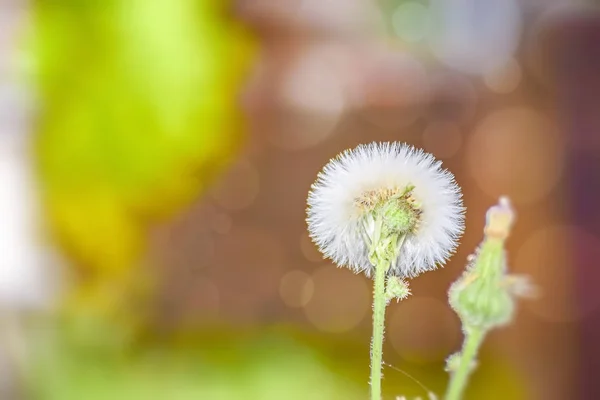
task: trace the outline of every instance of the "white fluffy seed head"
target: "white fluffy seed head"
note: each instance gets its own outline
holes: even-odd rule
[[[324,255],[338,264],[370,276],[374,269],[369,259],[369,248],[365,240],[364,223],[367,216],[363,207],[358,206],[357,200],[363,198],[367,192],[394,193],[410,185],[415,185],[411,195],[419,205],[421,212],[417,229],[406,236],[398,258],[389,273],[402,277],[413,277],[443,264],[454,251],[464,228],[464,210],[461,191],[452,174],[441,167],[441,163],[430,154],[403,143],[379,143],[375,142],[344,151],[326,165],[311,188],[308,198],[307,219],[309,234]]]

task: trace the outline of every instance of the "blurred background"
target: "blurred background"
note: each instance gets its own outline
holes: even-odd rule
[[[467,206],[467,228],[458,251],[446,267],[411,281],[413,296],[388,308],[384,398],[427,396],[422,384],[440,396],[447,385],[444,359],[462,345],[459,320],[447,304],[447,290],[481,240],[486,209],[502,194],[511,197],[519,217],[507,247],[511,271],[532,276],[543,296],[521,303],[514,324],[489,335],[466,399],[600,399],[600,290],[600,212],[600,136],[600,15],[594,4],[565,0],[220,0],[0,0],[0,399],[173,400],[367,399],[368,391],[371,281],[324,260],[308,238],[304,221],[307,191],[325,162],[344,149],[372,141],[404,141],[434,154],[455,174]]]

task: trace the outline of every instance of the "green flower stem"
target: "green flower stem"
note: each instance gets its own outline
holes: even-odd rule
[[[469,330],[464,342],[463,348],[460,355],[459,362],[457,370],[453,372],[445,399],[446,400],[460,400],[467,384],[468,379],[473,367],[478,350],[485,336],[485,331],[480,328]]]
[[[447,361],[447,369],[452,373],[445,400],[460,400],[474,366],[478,350],[485,336],[491,330],[506,325],[512,320],[514,311],[514,295],[510,286],[506,284],[507,276],[504,243],[508,236],[514,219],[514,213],[507,198],[501,198],[496,206],[491,207],[486,215],[486,224],[484,230],[484,240],[473,257],[462,276],[452,284],[449,293],[450,304],[460,317],[464,328],[465,336],[463,347],[460,353],[450,356]]]
[[[371,400],[381,400],[381,381],[382,355],[384,332],[385,311],[387,302],[385,294],[385,276],[389,266],[389,262],[381,259],[375,267],[374,292],[373,315],[373,332],[371,354]]]

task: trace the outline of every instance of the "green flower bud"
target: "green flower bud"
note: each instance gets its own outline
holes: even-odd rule
[[[461,278],[452,285],[449,293],[450,303],[461,319],[465,327],[477,328],[486,330],[507,324],[511,319],[514,309],[514,301],[509,290],[504,283],[504,254],[502,242],[494,240],[484,242],[473,264]]]
[[[410,289],[407,282],[400,278],[395,276],[392,276],[388,278],[386,286],[386,298],[388,302],[394,299],[399,301],[405,299],[411,294]]]
[[[470,257],[470,264],[462,277],[451,286],[449,293],[450,303],[461,319],[466,329],[481,329],[486,331],[493,328],[507,324],[512,318],[514,311],[514,293],[518,288],[508,278],[505,258],[504,241],[508,235],[514,219],[514,215],[507,198],[501,198],[499,204],[491,208],[488,212],[484,231],[485,235],[484,241],[474,256]]]
[[[417,227],[419,220],[419,213],[414,209],[407,202],[400,199],[391,199],[381,206],[381,211],[383,218],[384,228],[388,234],[395,234],[402,235],[413,231]]]
[[[382,216],[384,234],[389,235],[396,235],[400,236],[410,233],[415,232],[419,224],[421,213],[421,208],[419,203],[412,197],[413,185],[407,185],[402,192],[392,196],[380,205],[376,211]]]

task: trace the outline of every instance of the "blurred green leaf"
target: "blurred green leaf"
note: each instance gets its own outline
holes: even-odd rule
[[[39,91],[40,109],[36,146],[46,211],[52,231],[84,271],[85,289],[93,292],[109,287],[119,295],[119,285],[126,293],[128,284],[135,284],[129,271],[138,267],[138,260],[145,247],[145,231],[151,221],[172,213],[192,200],[233,155],[240,144],[243,121],[236,105],[236,98],[253,52],[253,43],[248,33],[225,13],[226,3],[212,0],[121,0],[87,1],[66,0],[40,1],[34,3],[33,33],[29,48],[35,61],[34,79]],[[106,296],[91,293],[79,298],[94,298]]]

